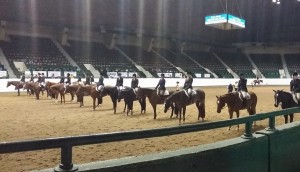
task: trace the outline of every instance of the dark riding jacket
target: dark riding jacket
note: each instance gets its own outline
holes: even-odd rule
[[[94,82],[94,78],[92,76],[90,79],[91,84],[92,83]]]
[[[78,78],[77,82],[81,82],[81,77],[78,77]]]
[[[121,76],[117,78],[116,84],[117,88],[119,86],[123,86],[123,78]]]
[[[31,81],[34,82],[34,78],[35,77],[31,76],[30,81],[31,83]]]
[[[40,83],[42,82],[42,77],[40,76],[38,76],[38,78],[37,82]]]
[[[228,88],[228,93],[231,93],[233,90],[233,85],[231,84],[229,84],[227,88]]]
[[[243,91],[248,92],[247,87],[247,79],[242,78],[239,80],[238,87],[238,91]]]
[[[25,82],[25,76],[23,74],[20,81],[22,82]]]
[[[296,93],[300,93],[300,79],[293,79],[290,83],[290,91],[292,91]]]
[[[62,83],[60,84],[64,83],[65,78],[63,77],[62,76],[59,83]]]
[[[88,77],[87,76],[85,85],[90,85],[90,78]]]
[[[137,78],[136,79],[132,79],[131,84],[131,88],[135,89],[136,88],[138,87],[139,81]]]
[[[45,83],[45,77],[43,75],[41,78],[41,83]]]
[[[165,79],[163,78],[161,78],[158,83],[156,87],[154,88],[157,89],[158,88],[160,90],[165,90],[166,89],[165,86]]]
[[[66,79],[68,80],[64,83],[68,84],[71,84],[71,79],[69,75]]]
[[[189,89],[193,89],[192,85],[193,81],[193,78],[190,77],[186,79],[184,84],[183,89],[188,90]]]
[[[97,84],[98,88],[100,85],[104,86],[104,78],[105,77],[101,76],[100,75],[99,80]]]

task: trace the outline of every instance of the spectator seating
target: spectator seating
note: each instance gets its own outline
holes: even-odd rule
[[[300,54],[285,54],[285,58],[289,73],[292,75],[293,72],[298,72],[299,74],[300,70]]]
[[[250,54],[251,57],[253,61],[256,65],[262,74],[267,78],[280,78],[279,70],[283,68],[280,56],[279,54]]]

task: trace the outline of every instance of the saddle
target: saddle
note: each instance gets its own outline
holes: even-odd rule
[[[163,96],[168,96],[169,95],[169,91],[167,90],[165,90],[163,94]],[[159,94],[160,90],[157,90],[157,95],[160,96],[162,95]]]
[[[196,91],[194,90],[192,90],[190,94],[189,94],[187,90],[183,90],[185,94],[189,97],[191,97],[191,96],[196,94]]]

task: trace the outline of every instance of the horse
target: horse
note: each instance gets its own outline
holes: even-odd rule
[[[63,99],[65,104],[65,88],[64,84],[57,84],[50,86],[50,91],[51,93],[53,89],[53,92],[55,95],[56,100],[58,97],[58,92],[60,95],[61,99],[61,103],[62,105],[62,101]],[[57,103],[57,100],[56,101]]]
[[[49,97],[53,98],[57,98],[59,96],[57,94],[59,93],[54,93],[54,92],[50,90],[50,87],[54,85],[59,84],[57,83],[47,81],[45,85],[45,89],[47,93],[47,97],[51,96]]]
[[[179,91],[176,92],[165,99],[165,105],[164,112],[166,113],[167,111],[173,103],[175,103],[179,113],[179,123],[181,123],[181,113],[183,116],[183,121],[185,121],[185,116],[186,106],[190,105],[195,103],[198,110],[198,121],[201,117],[202,121],[204,121],[205,115],[205,93],[203,90],[197,89],[198,90],[194,90],[191,96],[191,98],[185,90]]]
[[[163,99],[158,95],[157,90],[149,88],[143,88],[139,87],[137,91],[137,97],[138,99],[146,97],[148,97],[149,101],[153,108],[154,114],[154,118],[155,120],[157,116],[156,112],[156,108],[157,104],[164,104],[164,99],[168,97],[168,96],[173,94],[176,91],[169,91],[169,95],[164,96]],[[174,107],[174,105],[171,105],[172,110],[170,118],[172,118],[174,110],[175,109],[175,115],[176,113],[176,109]]]
[[[39,100],[39,95],[42,90],[42,88],[40,87],[38,82],[26,82],[24,86],[24,89],[31,90],[33,90],[36,96],[36,99]]]
[[[284,109],[288,108],[297,107],[298,105],[294,100],[291,93],[283,91],[284,90],[273,90],[275,94],[274,97],[275,103],[274,101],[274,106],[277,107],[281,102],[281,108]],[[284,115],[285,120],[285,124],[289,123],[288,122],[288,117],[290,117],[290,123],[293,122],[294,116],[294,114],[286,114],[288,115]]]
[[[118,96],[118,92],[117,87],[113,86],[106,86],[102,87],[99,91],[100,93],[100,97],[103,97],[109,95],[111,98],[113,105],[114,114],[116,114],[117,102]]]
[[[263,83],[263,80],[256,79],[251,82],[252,88],[257,85],[260,85],[260,83]]]
[[[85,86],[79,85],[77,90],[76,93],[77,98],[77,102],[80,102],[80,107],[84,106],[83,105],[83,97],[86,95],[90,95],[92,97],[93,101],[93,110],[97,109],[96,108],[96,99],[98,99],[98,103],[97,105],[101,104],[102,102],[102,97],[99,96],[99,92],[97,91],[95,86],[90,86],[92,85]]]
[[[247,109],[249,115],[257,114],[256,113],[257,97],[255,93],[250,91],[249,90],[250,99],[248,99],[246,100],[246,104],[244,105],[242,100],[241,100],[239,92],[235,92],[226,94],[221,96],[216,96],[217,100],[217,114],[218,112],[219,114],[224,107],[226,103],[228,107],[229,116],[231,120],[233,117],[233,112],[235,112],[237,116],[238,119],[239,117],[239,110]],[[231,125],[228,129],[229,130],[231,129]],[[239,129],[239,124],[238,126],[238,131]]]
[[[70,85],[66,87],[66,93],[70,93],[71,97],[71,101],[74,101],[74,96],[76,93],[80,85]]]
[[[20,95],[20,88],[21,90],[24,86],[24,83],[20,83],[20,81],[8,81],[7,83],[7,87],[11,86],[11,85],[15,86],[15,90],[17,90],[18,94],[19,97]],[[27,91],[27,95],[29,92],[30,91]]]
[[[138,100],[141,106],[141,113],[145,113],[146,109],[146,97],[145,97],[138,99],[137,100],[136,94],[132,88],[128,87],[124,87],[124,89],[122,89],[118,98],[119,99],[124,99],[125,105],[123,112],[125,112],[126,106],[127,108],[127,116],[130,111],[131,111],[131,116],[133,113],[133,101],[134,101]]]

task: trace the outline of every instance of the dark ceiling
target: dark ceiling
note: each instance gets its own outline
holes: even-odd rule
[[[0,0],[0,19],[10,21],[16,21],[34,24],[41,24],[60,28],[65,26],[73,28],[79,27],[85,29],[99,30],[99,26],[102,25],[108,30],[117,27],[126,30],[134,30],[137,28],[141,28],[149,34],[160,33],[165,37],[175,36],[181,39],[191,39],[197,41],[216,43],[255,42],[293,42],[300,41],[300,10],[300,3],[295,0],[282,0],[280,5],[273,4],[271,0],[228,0],[228,12],[241,16],[246,20],[246,29],[241,30],[225,31],[215,29],[204,25],[204,18],[206,15],[224,12],[225,4],[226,0]]]

